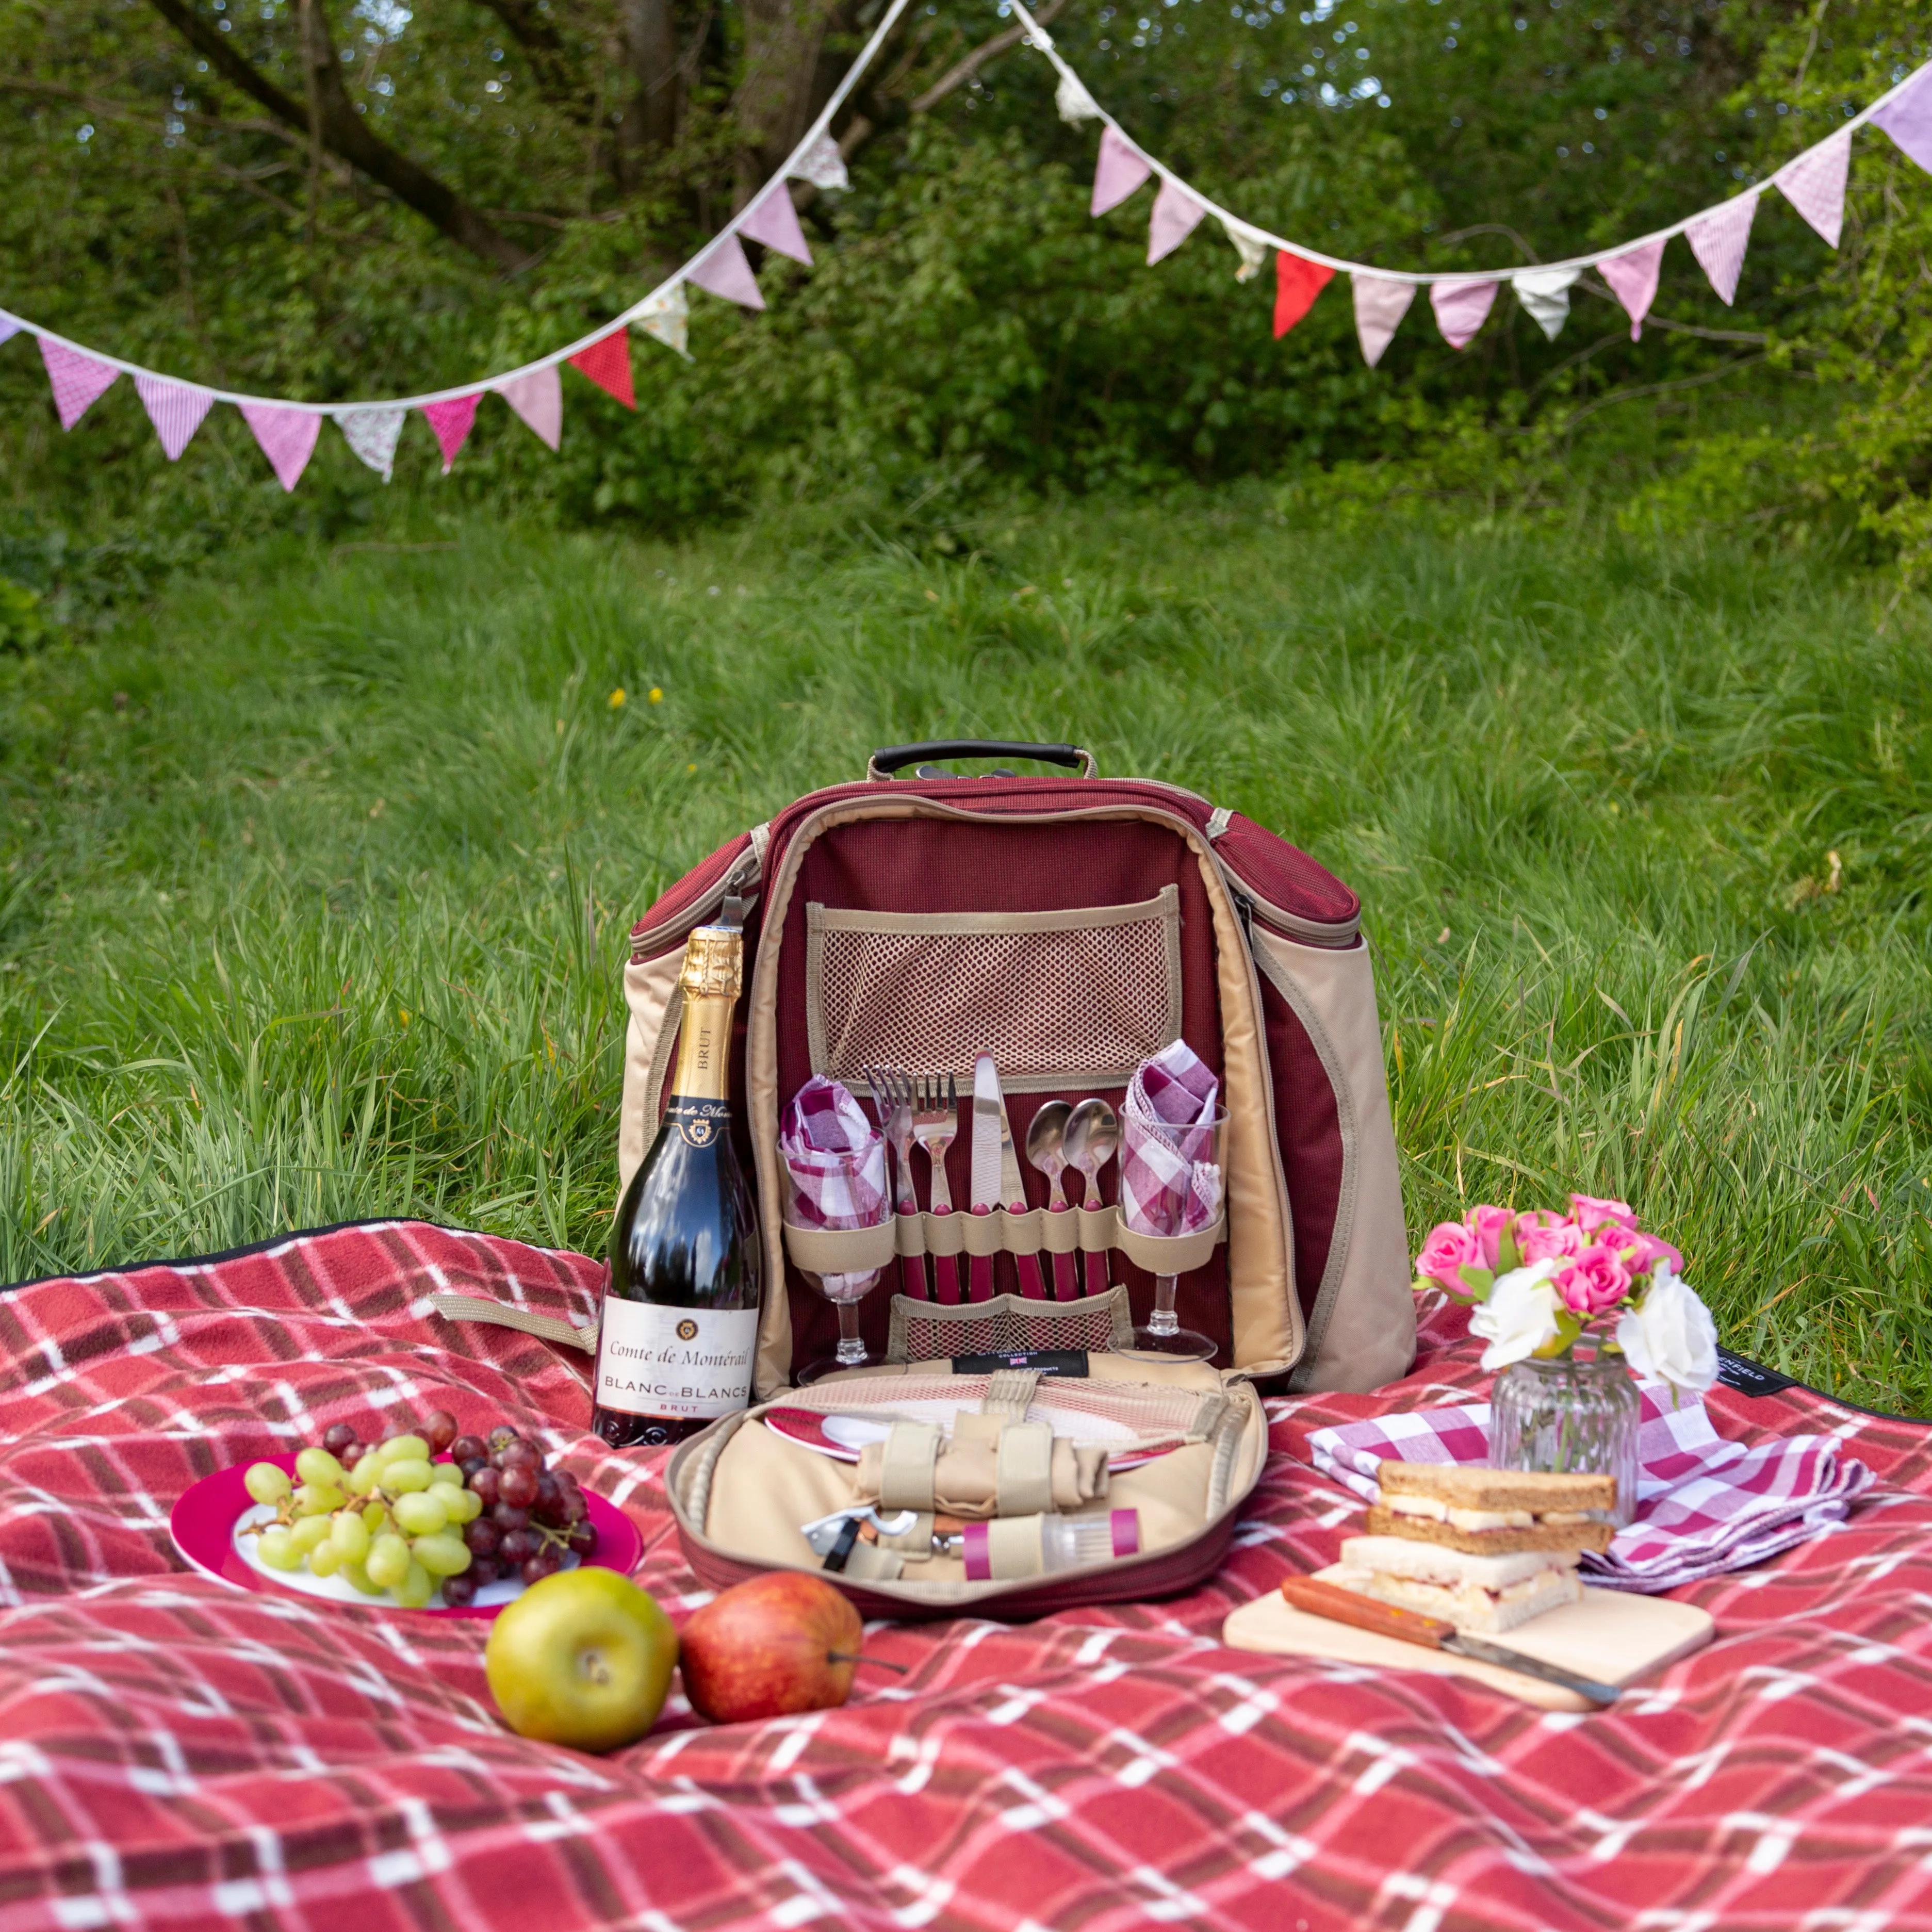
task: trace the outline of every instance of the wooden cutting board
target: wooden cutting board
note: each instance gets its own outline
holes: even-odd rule
[[[1586,1586],[1582,1602],[1563,1606],[1488,1640],[1585,1677],[1620,1687],[1633,1683],[1705,1646],[1714,1636],[1715,1624],[1708,1613],[1688,1604]],[[1598,1708],[1579,1695],[1532,1677],[1305,1613],[1292,1607],[1276,1592],[1234,1610],[1223,1624],[1222,1642],[1232,1648],[1284,1655],[1306,1655],[1381,1667],[1470,1676],[1529,1704],[1555,1711],[1582,1712]],[[1335,1581],[1333,1570],[1316,1574]]]

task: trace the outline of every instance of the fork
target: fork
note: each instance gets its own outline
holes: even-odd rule
[[[949,1074],[943,1077],[933,1074],[919,1076],[910,1083],[913,1138],[927,1154],[931,1168],[930,1210],[935,1216],[950,1214],[952,1210],[944,1157],[957,1132],[958,1106],[956,1077]],[[960,1300],[956,1260],[950,1256],[933,1256],[934,1290],[938,1300],[955,1304]]]
[[[910,1162],[913,1135],[910,1084],[883,1070],[867,1070],[867,1081],[879,1119],[880,1132],[896,1157],[892,1162],[896,1212],[902,1216],[917,1214]],[[904,1253],[901,1257],[902,1288],[914,1299],[929,1299],[922,1258]]]

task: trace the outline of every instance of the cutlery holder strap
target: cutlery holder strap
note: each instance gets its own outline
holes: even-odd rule
[[[988,1256],[1002,1252],[1027,1255],[1118,1250],[1136,1264],[1156,1275],[1184,1274],[1206,1264],[1227,1234],[1225,1214],[1208,1228],[1180,1237],[1156,1237],[1138,1234],[1125,1226],[1116,1207],[1034,1210],[1016,1214],[1000,1208],[986,1214],[900,1214],[874,1227],[850,1230],[813,1229],[784,1224],[784,1238],[790,1258],[802,1269],[819,1274],[856,1273],[886,1267],[897,1256]]]

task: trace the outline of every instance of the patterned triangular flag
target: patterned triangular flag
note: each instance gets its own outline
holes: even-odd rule
[[[400,406],[360,408],[338,412],[334,419],[352,452],[364,464],[378,472],[386,484],[392,479],[394,455],[407,412]]]
[[[740,236],[755,240],[796,261],[811,266],[813,260],[798,219],[796,208],[784,180],[775,183],[739,225]]]
[[[1722,302],[1732,304],[1760,192],[1755,187],[1686,224],[1684,236]]]
[[[95,400],[116,380],[119,371],[113,367],[44,336],[38,338],[63,430],[70,431]]]
[[[1598,269],[1630,318],[1630,338],[1634,342],[1641,338],[1642,326],[1655,297],[1665,242],[1660,239],[1598,261]]]
[[[1274,335],[1280,339],[1302,320],[1334,274],[1333,268],[1282,250],[1276,256],[1277,287],[1274,316]]]
[[[1578,278],[1580,269],[1571,268],[1540,268],[1519,272],[1510,279],[1520,302],[1551,341],[1556,340],[1568,320],[1570,309],[1570,290]]]
[[[1794,160],[1773,176],[1774,183],[1815,231],[1834,249],[1840,240],[1851,145],[1851,130],[1845,128]]]
[[[498,392],[520,418],[554,452],[560,445],[562,392],[560,380],[556,365],[548,364],[529,370],[496,385]]]
[[[1089,213],[1095,217],[1109,211],[1133,194],[1152,172],[1150,164],[1111,124],[1103,128],[1100,139]]]
[[[1225,234],[1238,253],[1240,262],[1236,271],[1236,281],[1245,284],[1258,272],[1265,262],[1270,245],[1261,236],[1223,218],[1222,224]]]
[[[1151,213],[1147,260],[1150,266],[1180,247],[1203,217],[1204,208],[1171,179],[1164,177]]]
[[[322,417],[318,412],[263,403],[241,404],[240,409],[285,490],[292,492],[305,469],[319,435]]]
[[[1055,92],[1055,105],[1060,117],[1066,124],[1075,125],[1088,120],[1100,118],[1101,110],[1083,84],[1070,70],[1061,74]]]
[[[214,398],[209,391],[145,373],[135,376],[134,385],[170,461],[177,460],[211,409]]]
[[[1460,351],[1480,329],[1492,306],[1498,284],[1494,279],[1472,279],[1438,282],[1430,285],[1430,300],[1441,333],[1452,347]]]
[[[682,283],[676,283],[649,296],[633,317],[637,326],[688,360],[688,299]]]
[[[1907,156],[1922,168],[1932,172],[1932,67],[1924,69],[1901,92],[1873,111],[1870,117]]]
[[[422,405],[422,412],[431,426],[443,456],[442,472],[447,476],[471,431],[482,394],[478,392]]]
[[[736,232],[728,233],[685,273],[687,280],[714,294],[754,310],[762,310],[766,305]]]
[[[1357,274],[1352,276],[1354,306],[1359,341],[1366,363],[1371,368],[1376,368],[1413,301],[1417,286],[1413,284]]]
[[[828,133],[821,132],[799,158],[789,171],[794,177],[807,181],[824,190],[839,190],[850,188],[847,165],[836,142]]]
[[[568,362],[630,410],[635,407],[628,329],[621,326],[568,358]]]

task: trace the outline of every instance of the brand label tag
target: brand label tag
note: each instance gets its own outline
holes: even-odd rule
[[[710,1144],[728,1130],[730,1111],[727,1102],[675,1096],[666,1108],[665,1119],[676,1126],[682,1138],[690,1145],[701,1148]]]
[[[598,1351],[596,1402],[602,1407],[632,1414],[709,1420],[734,1412],[747,1406],[759,1317],[757,1310],[724,1310],[670,1307],[605,1298]]]

